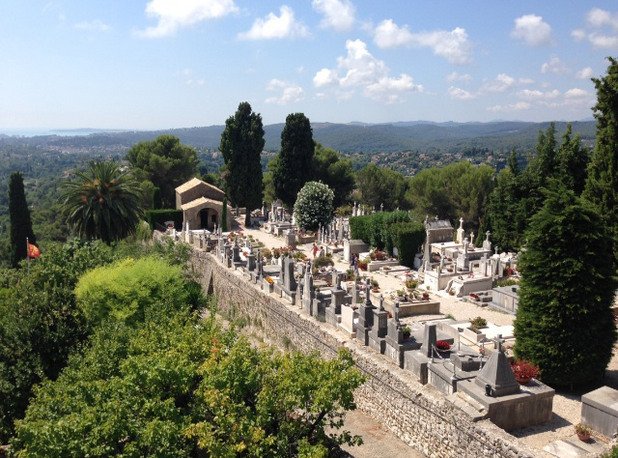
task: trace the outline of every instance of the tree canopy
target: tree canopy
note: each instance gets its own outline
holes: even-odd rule
[[[175,208],[175,188],[190,179],[196,174],[198,164],[197,153],[194,148],[181,144],[177,137],[170,135],[161,135],[154,140],[140,142],[134,145],[128,152],[126,157],[132,167],[136,169],[136,176],[150,180],[158,190],[159,199],[155,203],[155,208]]]
[[[562,186],[553,185],[541,210],[533,216],[527,236],[527,248],[520,257],[519,268],[522,275],[518,309],[515,324],[515,352],[517,357],[531,361],[540,367],[542,380],[553,386],[581,386],[601,380],[611,356],[616,334],[611,307],[615,286],[612,279],[613,261],[609,232],[598,212],[590,204]]]
[[[313,174],[314,180],[324,182],[334,193],[333,207],[337,208],[349,202],[351,192],[353,191],[355,185],[355,181],[352,163],[350,159],[344,157],[333,149],[325,147],[318,143],[315,149],[313,161]]]
[[[371,162],[356,174],[357,187],[360,193],[362,203],[374,209],[379,209],[383,203],[385,210],[393,210],[399,207],[405,207],[404,197],[406,189],[406,183],[403,175],[391,169],[379,167]]]
[[[224,175],[226,184],[225,189],[231,201],[232,205],[246,207],[245,225],[249,226],[251,210],[258,208],[262,205],[262,179],[261,154],[264,147],[264,131],[260,114],[252,112],[250,104],[246,102],[241,102],[235,114],[227,119],[224,131],[221,136],[220,149],[224,158],[226,171]]]
[[[334,208],[333,205],[334,195],[333,191],[325,184],[320,182],[310,181],[305,184],[298,194],[294,207],[294,213],[297,224],[303,229],[312,230],[318,229],[319,225],[325,226],[331,222]]]
[[[305,183],[311,179],[315,144],[309,119],[302,113],[294,113],[287,116],[285,125],[281,134],[281,149],[278,155],[273,172],[272,179],[276,196],[289,208],[293,206],[298,193]]]
[[[26,239],[33,244],[37,242],[33,231],[29,208],[26,199],[24,187],[23,177],[20,172],[15,172],[10,176],[9,189],[9,204],[10,224],[11,262],[13,267],[17,267],[20,261],[26,258],[27,254]]]
[[[82,172],[77,172],[75,177],[64,184],[62,198],[64,211],[68,222],[79,235],[88,239],[100,239],[107,243],[124,238],[134,233],[143,213],[138,185],[129,172],[122,170],[115,162],[91,162],[88,168]]]

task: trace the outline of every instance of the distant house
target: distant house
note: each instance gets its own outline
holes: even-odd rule
[[[176,208],[182,210],[183,214],[183,224],[189,223],[189,229],[205,229],[212,231],[216,225],[221,227],[221,218],[225,193],[220,189],[197,178],[192,179],[179,186],[175,189],[176,201]],[[227,225],[229,229],[232,224],[232,210],[228,204],[227,219]]]

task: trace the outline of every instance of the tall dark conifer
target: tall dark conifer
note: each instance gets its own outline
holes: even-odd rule
[[[611,307],[614,291],[611,245],[611,238],[602,218],[593,206],[556,182],[555,187],[547,193],[545,204],[532,219],[528,232],[526,250],[521,256],[519,267],[522,274],[519,303],[515,323],[515,352],[517,357],[531,361],[540,366],[542,380],[551,385],[571,387],[586,385],[600,380],[611,357],[616,334]]]
[[[598,79],[593,79],[597,93],[597,103],[594,108],[594,115],[597,121],[596,144],[590,160],[585,190],[583,195],[597,207],[613,234],[615,262],[618,262],[618,59],[608,58],[610,63],[605,77]]]
[[[262,202],[262,179],[261,154],[265,143],[263,126],[260,114],[254,113],[248,102],[241,102],[234,116],[229,117],[226,121],[226,125],[221,137],[220,147],[225,163],[227,171],[225,175],[226,191],[234,207],[242,206],[246,207],[245,226],[250,225],[250,214],[251,210],[259,208]]]
[[[10,176],[9,191],[10,236],[12,251],[12,255],[11,260],[13,267],[17,267],[20,261],[26,258],[27,252],[26,239],[33,244],[37,243],[33,232],[29,208],[26,199],[22,174],[16,171]]]
[[[276,196],[290,209],[294,204],[298,193],[305,183],[312,179],[313,165],[313,159],[315,144],[309,119],[302,113],[294,113],[287,116],[285,125],[281,135],[281,148],[273,175],[273,183]]]

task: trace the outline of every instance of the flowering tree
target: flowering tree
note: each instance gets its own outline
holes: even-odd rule
[[[311,181],[305,184],[298,194],[294,207],[294,212],[297,224],[304,229],[313,230],[317,229],[320,224],[325,225],[331,222],[333,214],[333,207],[334,193],[327,185],[320,182]]]

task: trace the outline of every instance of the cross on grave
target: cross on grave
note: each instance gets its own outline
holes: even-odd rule
[[[505,341],[505,339],[503,339],[501,334],[498,334],[492,341],[494,342],[494,346],[499,352],[503,353],[504,351],[504,349],[502,347],[502,345]]]

